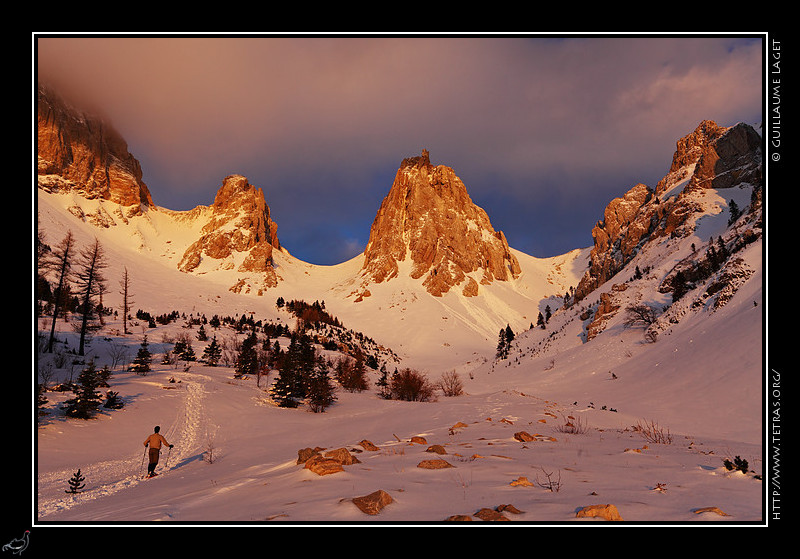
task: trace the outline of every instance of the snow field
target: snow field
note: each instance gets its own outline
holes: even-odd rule
[[[337,402],[321,415],[303,409],[280,409],[271,404],[253,379],[232,379],[232,369],[193,364],[187,373],[179,367],[154,365],[155,371],[143,376],[117,371],[110,384],[127,402],[122,410],[104,411],[97,419],[86,421],[66,420],[55,408],[62,393],[47,393],[51,412],[38,428],[37,520],[41,522],[134,523],[161,521],[244,523],[438,523],[455,514],[472,515],[481,508],[512,504],[523,513],[504,515],[515,522],[595,522],[574,517],[577,509],[590,504],[614,503],[625,520],[658,522],[751,521],[760,520],[761,481],[724,469],[722,459],[740,454],[758,472],[760,446],[677,434],[670,445],[647,444],[631,427],[639,418],[616,412],[545,399],[530,392],[507,389],[471,393],[469,377],[464,377],[468,394],[427,403],[381,400],[372,390],[361,393],[337,392]],[[331,449],[346,447],[361,461],[334,475],[320,476],[296,464],[298,449],[317,446]],[[162,452],[158,478],[143,480],[143,442],[157,423],[174,450]],[[349,500],[382,489],[395,500],[376,516],[365,515]],[[66,495],[67,481],[78,467],[86,478],[86,488],[79,495]],[[587,432],[573,435],[560,431],[569,415],[580,418]],[[454,468],[427,470],[416,467],[420,461],[433,458],[446,459]],[[733,517],[691,512],[704,506],[716,506]],[[526,444],[513,438],[519,430],[538,437]],[[358,443],[366,438],[381,449],[366,452]],[[425,452],[433,444],[443,445],[447,455]],[[511,486],[520,476],[528,479],[534,486]],[[412,436],[424,436],[428,445],[410,444]],[[558,492],[541,487],[557,479]],[[664,483],[665,492],[654,489]]]
[[[643,343],[641,329],[624,327],[622,310],[590,344],[583,343],[584,325],[573,313],[555,313],[546,330],[526,330],[544,300],[565,292],[585,268],[586,250],[544,261],[518,254],[524,273],[514,284],[482,286],[483,298],[466,298],[455,293],[434,300],[406,277],[370,288],[373,295],[356,304],[349,298],[360,260],[320,268],[297,261],[286,253],[275,254],[282,286],[262,297],[238,295],[227,291],[233,280],[223,274],[192,276],[175,271],[174,264],[196,232],[165,212],[131,220],[131,225],[100,229],[79,220],[65,208],[101,203],[39,192],[39,222],[55,245],[69,228],[82,246],[98,235],[109,257],[107,305],[119,308],[116,284],[125,265],[133,278],[134,307],[156,314],[175,310],[196,316],[236,316],[251,312],[256,319],[287,321],[287,315],[274,308],[275,297],[321,300],[346,326],[384,343],[403,358],[397,365],[417,367],[435,381],[443,371],[458,371],[467,394],[428,403],[385,401],[371,391],[355,394],[339,391],[337,402],[323,413],[276,408],[254,379],[233,380],[233,369],[192,364],[189,371],[156,363],[170,345],[158,342],[174,325],[147,332],[156,369],[144,377],[116,369],[110,387],[126,400],[124,409],[102,412],[96,420],[66,420],[57,408],[71,394],[47,392],[49,413],[34,430],[36,523],[127,523],[178,522],[227,523],[438,523],[455,514],[473,515],[480,508],[511,504],[523,513],[505,515],[514,522],[587,523],[574,515],[583,505],[612,503],[627,522],[756,522],[762,520],[763,484],[754,474],[762,474],[762,374],[763,344],[762,244],[760,240],[739,254],[756,273],[723,309],[690,309],[691,297],[673,308],[655,344]],[[620,297],[621,308],[633,300],[665,304],[665,296],[655,291],[662,273],[690,253],[689,242],[701,246],[724,229],[725,212],[709,213],[698,222],[697,237],[665,242],[630,263],[653,267],[652,277],[632,283]],[[295,464],[299,448],[349,448],[362,462],[323,478]],[[144,481],[143,443],[156,424],[175,448],[162,456],[159,477]],[[108,362],[104,337],[125,343],[132,358],[145,332],[137,327],[127,336],[118,335],[119,323],[110,323],[91,343],[90,352],[99,367]],[[436,457],[408,441],[416,434],[445,447],[452,469],[421,470],[418,461]],[[395,500],[376,516],[364,515],[350,500],[382,488]],[[509,321],[518,335],[508,361],[493,361],[497,330]],[[648,444],[631,426],[652,420],[672,433],[672,444]],[[87,487],[79,495],[66,495],[67,480],[80,467]],[[587,430],[580,435],[560,432],[568,414],[581,419]],[[723,459],[746,458],[752,470],[745,474],[724,469]],[[518,430],[543,436],[525,444],[513,438]],[[73,331],[61,323],[65,347],[75,347]],[[357,452],[362,439],[372,440],[381,450]],[[545,489],[547,475],[560,480],[559,491]],[[713,505],[731,516],[693,512]],[[534,486],[510,485],[521,476]],[[612,288],[603,286],[586,303]],[[198,357],[203,344],[193,344]]]

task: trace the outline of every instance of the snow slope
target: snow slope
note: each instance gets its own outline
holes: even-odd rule
[[[255,379],[233,380],[232,368],[157,364],[183,327],[179,322],[147,331],[155,370],[144,377],[116,368],[110,387],[125,398],[126,406],[89,421],[66,420],[58,405],[71,394],[46,392],[48,412],[36,428],[35,523],[45,525],[77,522],[86,524],[176,522],[300,524],[307,523],[439,523],[452,516],[511,503],[520,513],[503,513],[511,522],[593,523],[599,520],[578,518],[575,512],[587,505],[613,503],[625,521],[662,523],[757,522],[763,520],[761,377],[762,249],[760,240],[745,251],[757,274],[721,309],[667,325],[656,344],[643,343],[641,330],[623,327],[621,314],[591,343],[582,343],[583,325],[573,312],[556,312],[545,330],[527,330],[544,298],[564,293],[582,272],[587,251],[577,251],[545,262],[517,253],[524,272],[518,283],[488,286],[483,299],[465,300],[461,296],[427,297],[400,278],[372,288],[372,296],[357,304],[348,298],[349,280],[360,266],[358,258],[333,267],[313,267],[283,254],[276,256],[279,274],[287,280],[275,292],[287,298],[320,299],[345,325],[386,343],[402,356],[403,364],[418,367],[436,381],[443,371],[456,370],[464,384],[466,394],[426,403],[381,400],[372,388],[362,393],[337,392],[337,402],[321,414],[275,407]],[[52,245],[70,228],[82,246],[98,235],[109,259],[107,305],[118,305],[117,282],[123,265],[132,273],[134,307],[157,313],[174,310],[195,315],[254,313],[256,318],[288,321],[288,314],[274,307],[274,298],[231,294],[227,278],[184,275],[173,270],[193,232],[187,225],[182,232],[168,211],[128,225],[99,229],[75,219],[64,207],[99,203],[39,193],[39,221]],[[336,474],[321,477],[296,464],[298,449],[347,447],[361,461]],[[119,335],[120,323],[112,321],[90,343],[89,354],[99,366],[108,362],[112,343],[127,345],[132,359],[146,329],[136,325],[128,336]],[[162,456],[159,477],[143,480],[144,442],[155,424],[176,448]],[[375,517],[362,513],[351,500],[379,489],[386,491],[394,500]],[[508,361],[493,360],[496,332],[508,322],[519,334]],[[649,443],[637,427],[652,422],[672,439],[670,444]],[[625,296],[657,298],[651,282],[632,283]],[[79,467],[87,487],[78,495],[66,495],[67,481]],[[416,467],[420,461],[436,457],[445,459],[454,467],[432,471]],[[750,472],[728,471],[722,461],[738,456],[748,461]],[[59,323],[64,348],[77,347],[71,326]],[[430,444],[444,445],[446,456],[425,451]],[[521,443],[513,435],[523,430],[537,437]],[[368,439],[380,449],[368,452],[358,443]],[[411,444],[411,436],[423,435],[428,444]],[[710,506],[727,513],[696,512]],[[581,427],[568,434],[566,422]],[[204,344],[198,341],[193,348],[199,356]],[[532,485],[511,484],[525,477]],[[216,335],[234,336],[223,328]]]
[[[183,313],[230,314],[253,313],[266,319],[276,318],[275,301],[280,295],[286,300],[324,301],[329,311],[343,321],[348,328],[363,332],[403,356],[409,365],[443,370],[472,359],[492,357],[499,329],[509,324],[516,330],[524,329],[536,320],[543,298],[563,294],[578,282],[585,266],[588,250],[576,250],[562,256],[540,259],[515,251],[523,271],[516,281],[495,283],[480,287],[481,297],[464,297],[457,288],[440,298],[431,297],[403,268],[396,279],[368,286],[372,295],[356,303],[354,293],[360,285],[359,273],[363,260],[361,255],[339,265],[329,266],[312,265],[296,259],[285,249],[273,253],[275,270],[282,282],[262,296],[251,293],[234,294],[228,291],[242,276],[234,270],[188,275],[175,269],[185,251],[197,238],[204,223],[202,206],[188,212],[176,212],[161,208],[124,221],[117,217],[112,227],[98,227],[75,215],[80,207],[80,216],[117,215],[116,205],[100,200],[87,200],[76,194],[51,194],[38,190],[39,227],[51,233],[47,241],[55,246],[69,229],[84,245],[97,237],[109,255],[108,278],[119,278],[125,265],[132,278],[135,304],[153,313],[168,312],[178,306]],[[107,305],[115,306],[120,297],[117,289],[110,289]]]

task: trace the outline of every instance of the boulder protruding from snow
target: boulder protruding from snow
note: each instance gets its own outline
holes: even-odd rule
[[[610,521],[621,521],[623,520],[616,506],[612,504],[600,504],[586,506],[577,511],[576,517],[581,518],[599,518]]]
[[[382,509],[393,502],[393,498],[384,490],[378,490],[374,492],[360,497],[353,498],[352,501],[359,509],[366,514],[373,515],[379,514]]]

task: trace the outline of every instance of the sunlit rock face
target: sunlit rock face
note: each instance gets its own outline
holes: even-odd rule
[[[188,273],[194,271],[205,261],[210,260],[217,269],[234,268],[239,272],[263,274],[265,287],[274,287],[278,280],[273,267],[273,249],[281,249],[277,234],[277,225],[270,219],[270,212],[261,189],[250,184],[246,177],[239,175],[232,175],[225,178],[210,208],[210,214],[206,223],[202,228],[200,238],[187,249],[177,268]],[[236,264],[238,258],[242,263]]]
[[[762,184],[762,157],[760,136],[751,126],[741,123],[727,128],[718,126],[715,122],[707,120],[700,123],[694,131],[678,140],[669,171],[653,189],[639,183],[621,197],[613,199],[604,210],[603,220],[597,223],[592,232],[594,243],[591,253],[589,268],[576,289],[576,299],[580,300],[611,278],[633,258],[644,243],[662,238],[685,236],[693,232],[691,216],[701,211],[700,193],[707,189],[729,189],[744,185],[758,186]]]
[[[88,199],[99,198],[130,207],[128,214],[139,213],[143,206],[148,207],[153,205],[150,193],[142,178],[141,164],[128,152],[127,144],[114,128],[101,117],[74,108],[53,92],[41,85],[37,91],[37,125],[38,187],[53,192],[76,191]]]
[[[427,291],[434,296],[441,296],[457,286],[465,296],[478,295],[479,284],[488,284],[496,280],[507,281],[518,276],[520,272],[519,263],[513,255],[502,232],[494,230],[485,211],[472,202],[463,183],[451,168],[443,165],[432,166],[427,150],[423,150],[422,155],[403,160],[388,194],[383,201],[371,228],[370,238],[366,248],[362,277],[374,283],[387,282],[399,274],[399,264],[408,258],[411,262],[410,277],[421,280]]]

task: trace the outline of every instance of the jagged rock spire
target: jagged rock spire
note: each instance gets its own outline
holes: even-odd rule
[[[197,270],[205,259],[210,261],[215,269],[233,268],[234,254],[239,253],[247,253],[243,261],[237,268],[239,272],[264,274],[264,287],[274,287],[277,283],[277,277],[274,270],[272,257],[273,249],[281,249],[277,236],[277,225],[271,220],[269,208],[266,204],[262,190],[250,184],[246,177],[239,175],[232,175],[225,178],[210,209],[210,216],[201,231],[201,237],[186,250],[178,267],[181,271],[190,272]]]
[[[397,172],[392,187],[382,203],[371,228],[370,238],[366,248],[362,276],[369,281],[379,283],[390,280],[399,274],[399,263],[409,258],[411,263],[410,277],[421,280],[431,295],[440,296],[459,285],[463,294],[470,296],[478,293],[478,283],[487,284],[495,280],[508,281],[520,273],[519,263],[512,253],[502,232],[494,230],[485,211],[472,202],[463,183],[449,166],[431,164],[428,150],[423,150],[421,155],[404,159]]]

